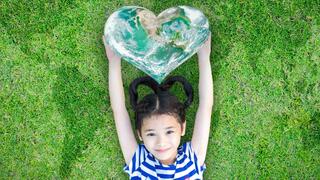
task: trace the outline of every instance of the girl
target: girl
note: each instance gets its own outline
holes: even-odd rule
[[[138,144],[135,138],[130,119],[125,104],[125,97],[123,87],[121,72],[121,59],[111,49],[105,42],[105,37],[103,37],[107,58],[109,59],[109,92],[118,136],[121,148],[126,164],[124,169],[129,175],[131,179],[202,179],[202,175],[205,168],[205,160],[208,142],[213,102],[213,86],[210,61],[211,41],[211,34],[206,42],[197,53],[199,66],[199,106],[196,114],[196,118],[191,142],[188,142],[179,147],[181,138],[185,133],[186,128],[185,115],[185,111],[192,101],[192,87],[184,78],[177,76],[169,78],[159,86],[155,81],[149,77],[144,77],[134,80],[130,85],[129,93],[132,107],[135,112],[135,121],[137,134],[140,140],[144,144]],[[168,91],[175,82],[179,82],[183,84],[184,90],[187,96],[187,100],[183,104],[173,95]],[[141,101],[137,102],[138,98],[137,87],[142,84],[148,86],[155,92],[144,97]]]

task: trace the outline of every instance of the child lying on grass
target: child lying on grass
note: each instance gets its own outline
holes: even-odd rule
[[[135,113],[135,127],[138,137],[144,144],[138,144],[131,126],[131,122],[125,104],[125,97],[123,87],[121,72],[121,59],[111,49],[105,42],[105,37],[103,37],[107,57],[109,60],[109,92],[118,136],[121,148],[126,164],[124,169],[129,175],[131,179],[202,179],[203,172],[205,169],[205,160],[208,142],[213,102],[213,86],[210,61],[211,41],[211,35],[198,52],[199,72],[199,104],[196,117],[193,134],[191,141],[183,144],[179,147],[181,138],[185,133],[186,129],[185,114],[186,110],[193,100],[193,93],[192,86],[183,77],[179,76],[170,77],[160,85],[154,80],[147,76],[135,79],[130,85],[129,92],[131,105]],[[187,99],[183,104],[175,96],[169,92],[170,87],[176,82],[180,82],[183,86]],[[147,95],[138,102],[138,94],[137,90],[139,85],[144,85],[150,87],[154,92]]]

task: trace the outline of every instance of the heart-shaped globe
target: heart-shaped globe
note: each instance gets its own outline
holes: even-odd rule
[[[202,12],[192,7],[184,6],[172,7],[162,12],[157,16],[152,12],[145,8],[136,6],[126,6],[119,9],[110,15],[105,25],[104,32],[107,44],[122,58],[146,73],[159,83],[172,71],[196,53],[201,46],[202,46],[209,36],[209,24],[207,19]]]

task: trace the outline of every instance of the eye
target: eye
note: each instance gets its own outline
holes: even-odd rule
[[[155,136],[155,133],[148,133],[147,136]]]
[[[171,134],[175,132],[173,130],[169,130],[168,132],[167,130],[167,134]]]

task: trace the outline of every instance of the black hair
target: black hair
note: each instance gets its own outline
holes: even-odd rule
[[[141,134],[141,129],[143,120],[153,115],[160,115],[165,114],[174,116],[178,121],[182,125],[185,121],[185,116],[186,110],[191,104],[193,100],[193,89],[190,83],[186,79],[181,76],[172,76],[166,79],[163,83],[159,84],[153,79],[149,76],[145,76],[136,79],[132,81],[129,88],[130,102],[133,109],[135,113],[135,127]],[[183,86],[184,91],[187,97],[184,103],[181,103],[176,96],[172,94],[169,90],[176,82],[180,82]],[[144,85],[151,88],[154,92],[149,94],[142,98],[142,100],[138,102],[138,94],[137,90],[139,85]]]

